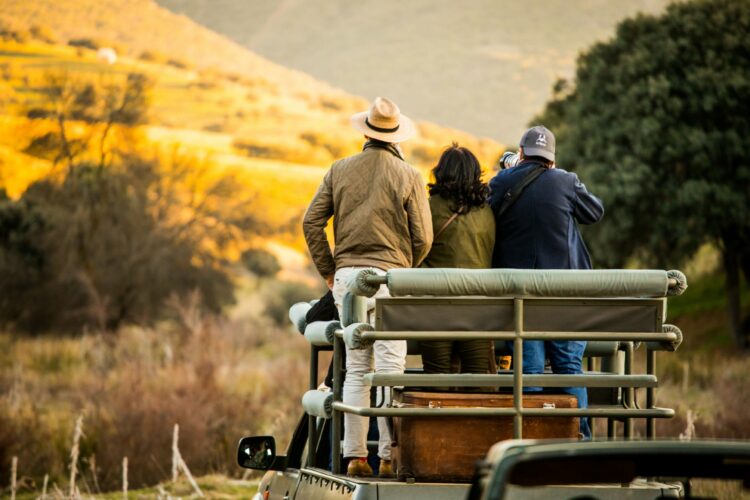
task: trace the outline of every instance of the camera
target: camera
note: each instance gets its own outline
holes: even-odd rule
[[[518,152],[505,151],[499,160],[499,166],[500,170],[515,167],[519,163],[520,157]]]

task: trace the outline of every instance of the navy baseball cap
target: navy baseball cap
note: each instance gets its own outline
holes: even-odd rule
[[[519,145],[524,149],[524,156],[536,156],[541,157],[553,162],[555,161],[555,145],[556,143],[554,134],[548,129],[542,125],[538,125],[527,130],[522,137]]]

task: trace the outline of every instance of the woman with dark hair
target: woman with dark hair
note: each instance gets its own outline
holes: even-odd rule
[[[481,168],[477,159],[471,151],[455,143],[444,151],[437,165],[432,171],[434,182],[428,185],[430,196],[429,202],[432,214],[432,221],[435,234],[431,250],[421,267],[482,269],[491,267],[495,238],[495,218],[487,202],[489,188],[481,179]],[[451,355],[455,353],[460,360],[462,373],[486,373],[489,365],[490,343],[485,340],[466,341],[440,341],[424,342],[420,343],[425,373],[451,373]]]

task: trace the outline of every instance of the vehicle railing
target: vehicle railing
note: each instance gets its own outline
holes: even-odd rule
[[[332,321],[305,325],[299,321],[299,315],[290,310],[290,317],[311,343],[310,389],[303,399],[303,406],[309,416],[312,430],[316,418],[332,418],[332,436],[341,436],[343,413],[379,417],[514,417],[514,438],[523,438],[523,417],[584,417],[607,418],[609,436],[614,437],[614,420],[624,422],[624,438],[632,437],[634,418],[646,419],[646,437],[655,438],[655,418],[673,418],[674,409],[655,407],[654,389],[659,386],[655,371],[657,350],[675,351],[683,336],[675,325],[663,324],[661,332],[555,331],[526,331],[524,327],[524,301],[540,297],[532,293],[541,285],[543,293],[577,297],[587,294],[606,297],[641,296],[654,297],[680,294],[687,286],[684,275],[678,271],[649,271],[645,286],[640,287],[637,272],[598,272],[603,279],[626,277],[607,290],[590,278],[598,271],[585,271],[587,282],[574,284],[574,293],[565,295],[565,288],[557,286],[555,280],[544,280],[549,276],[561,276],[566,284],[582,274],[574,272],[516,273],[521,279],[505,280],[505,276],[495,273],[502,280],[493,282],[455,280],[463,274],[452,270],[440,270],[447,278],[442,282],[410,280],[413,276],[422,277],[413,270],[395,270],[384,276],[365,270],[354,277],[345,298],[342,322]],[[458,340],[512,340],[516,354],[523,351],[522,340],[604,340],[622,342],[619,348],[625,355],[624,374],[595,374],[573,375],[551,374],[523,374],[523,356],[513,356],[512,374],[367,374],[364,378],[366,384],[385,387],[513,387],[513,406],[509,408],[445,408],[361,407],[344,404],[342,400],[343,353],[346,347],[353,349],[364,348],[379,340]],[[462,295],[476,291],[499,294],[522,291],[527,295],[503,297],[513,301],[513,331],[376,331],[367,321],[366,297],[373,294],[382,283],[404,295],[429,292],[432,286],[442,293],[447,288]],[[624,390],[621,405],[583,408],[523,408],[523,387],[554,387],[618,388]],[[333,347],[333,391],[328,393],[317,391],[318,352]],[[634,351],[640,342],[646,349],[646,374],[632,374]],[[646,408],[638,408],[635,392],[639,388],[646,388]],[[332,439],[332,455],[341,456],[340,439]],[[312,431],[309,435],[311,450],[318,437]],[[339,460],[333,460],[334,472],[340,472]]]

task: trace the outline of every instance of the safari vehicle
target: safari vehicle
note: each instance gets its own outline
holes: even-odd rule
[[[707,498],[703,496],[694,496],[694,480],[707,482],[702,488],[712,490],[722,498],[737,498],[744,494],[750,497],[750,443],[722,441],[610,441],[586,443],[578,442],[546,442],[526,440],[515,440],[495,444],[478,468],[467,500],[496,500],[522,498],[553,499],[558,500],[578,498],[654,498],[654,489],[661,488],[661,495],[657,498]]]
[[[675,352],[683,339],[679,328],[665,323],[668,296],[681,294],[688,284],[680,271],[594,270],[535,270],[393,269],[383,277],[364,269],[350,281],[341,321],[305,323],[310,304],[294,304],[289,317],[311,345],[309,390],[301,400],[305,413],[293,435],[285,455],[277,455],[275,439],[269,435],[242,438],[237,452],[240,466],[268,471],[260,483],[258,495],[264,499],[325,498],[466,498],[478,463],[494,443],[512,439],[577,437],[578,417],[607,420],[607,438],[633,438],[633,420],[645,418],[647,439],[655,439],[654,419],[673,417],[673,409],[655,407],[657,352]],[[586,340],[587,371],[582,375],[523,375],[522,357],[514,355],[512,369],[490,374],[429,375],[416,368],[401,374],[368,374],[364,379],[373,386],[394,388],[393,402],[387,407],[357,407],[342,403],[343,348],[358,349],[385,338],[407,340],[411,355],[419,355],[418,342],[442,339],[483,339],[494,341],[497,354],[506,354],[509,342],[521,353],[523,340]],[[341,444],[343,413],[390,417],[393,429],[393,463],[397,478],[349,478],[342,474]],[[317,391],[319,353],[333,349],[333,391]],[[589,408],[579,409],[574,398],[553,391],[571,385],[589,388]],[[376,299],[374,328],[367,321],[366,301],[384,284],[392,297]],[[647,498],[660,498],[667,489],[680,495],[674,487],[654,484],[636,489]],[[617,484],[610,488],[611,498],[631,498],[635,489]],[[547,393],[524,394],[523,387],[543,387]],[[645,390],[645,406],[640,408],[636,394]],[[646,363],[634,363],[635,356],[643,354]],[[634,373],[635,366],[645,366],[645,373]],[[609,488],[598,488],[597,497]]]

